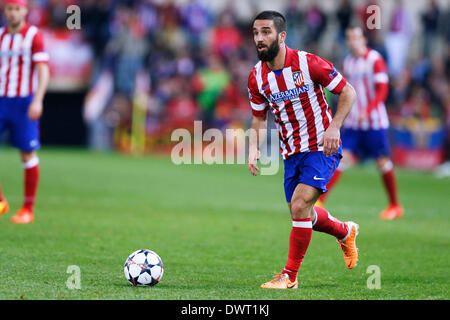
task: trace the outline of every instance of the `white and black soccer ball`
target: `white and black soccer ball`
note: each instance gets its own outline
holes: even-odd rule
[[[141,249],[136,251],[129,255],[125,262],[124,267],[124,273],[126,278],[132,285],[137,286],[153,286],[157,284],[162,278],[164,272],[164,268],[163,263],[159,255],[154,252],[150,250],[145,249]]]

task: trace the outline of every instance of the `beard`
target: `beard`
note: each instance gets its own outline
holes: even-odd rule
[[[12,22],[11,24],[10,22],[10,27],[12,27],[14,29],[19,27],[20,23],[21,22]]]
[[[258,58],[262,61],[269,62],[267,61],[272,61],[277,55],[280,49],[280,47],[278,41],[278,35],[276,39],[266,48],[268,48],[267,51],[257,51]],[[256,48],[258,49],[258,45]]]
[[[21,21],[20,19],[12,19],[8,20],[8,22],[9,26],[13,28],[14,29],[18,27],[19,25],[20,27]]]

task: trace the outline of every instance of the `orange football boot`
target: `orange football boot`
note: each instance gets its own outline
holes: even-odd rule
[[[289,279],[289,278],[288,274],[280,274],[276,273],[273,280],[272,280],[261,285],[261,288],[274,289],[297,289],[298,287],[298,281],[292,282]]]
[[[28,209],[23,207],[17,212],[15,216],[11,217],[11,221],[14,223],[19,224],[25,224],[30,223],[34,221],[34,216],[33,212]]]
[[[2,199],[4,200],[0,201],[0,215],[2,215],[8,212],[9,210],[9,205],[7,201],[5,200],[7,199]]]
[[[343,252],[345,264],[348,269],[353,269],[357,265],[358,259],[358,249],[356,246],[356,236],[358,235],[359,225],[355,223],[350,221],[351,222],[345,222],[346,226],[351,229],[350,233],[344,241],[337,241],[341,248]]]
[[[379,218],[383,220],[391,220],[395,219],[400,218],[403,216],[403,209],[401,206],[397,205],[389,205],[387,208],[380,213]]]

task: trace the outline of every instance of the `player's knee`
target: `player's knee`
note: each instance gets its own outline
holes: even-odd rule
[[[383,157],[376,160],[376,162],[377,166],[382,173],[387,172],[393,169],[394,166],[393,163],[390,158],[387,157]]]
[[[337,169],[337,170],[342,172],[344,171],[351,166],[351,163],[347,162],[341,161]]]
[[[20,152],[22,162],[24,163],[28,162],[34,158],[37,157],[37,153],[34,151],[26,152],[28,151],[21,151],[21,154]]]
[[[300,198],[301,199],[296,199],[296,201],[291,203],[291,214],[293,219],[302,219],[310,217],[311,206],[314,204],[310,202]]]
[[[353,153],[349,152],[344,152],[343,155],[343,157],[340,163],[339,167],[341,171],[343,171],[349,167],[354,165],[357,161],[357,158]]]

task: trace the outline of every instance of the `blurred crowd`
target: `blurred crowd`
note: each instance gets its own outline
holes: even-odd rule
[[[131,130],[134,100],[136,96],[137,78],[148,77],[146,127],[149,135],[164,135],[174,127],[191,127],[194,119],[204,119],[204,128],[248,127],[250,112],[247,95],[247,77],[257,58],[251,34],[251,17],[244,19],[239,15],[234,1],[227,1],[220,11],[213,10],[207,1],[197,0],[178,1],[142,0],[30,0],[29,22],[44,28],[66,30],[67,6],[73,3],[81,7],[81,35],[93,50],[94,66],[88,87],[94,87],[106,70],[112,74],[113,95],[98,119],[115,130],[119,126],[123,133]],[[360,24],[365,30],[370,46],[376,49],[387,59],[390,75],[390,91],[387,104],[392,123],[400,125],[406,122],[412,125],[450,126],[450,10],[441,8],[435,0],[428,0],[418,16],[412,16],[405,1],[395,1],[390,12],[381,12],[384,24],[381,30],[369,30],[365,22],[369,16],[366,9],[377,1],[361,1],[339,0],[334,11],[326,12],[317,1],[306,6],[295,0],[286,0],[284,11],[288,24],[287,45],[318,54],[331,61],[339,68],[348,50],[345,44],[345,29],[351,24]],[[258,1],[249,0],[255,15],[259,10]]]

